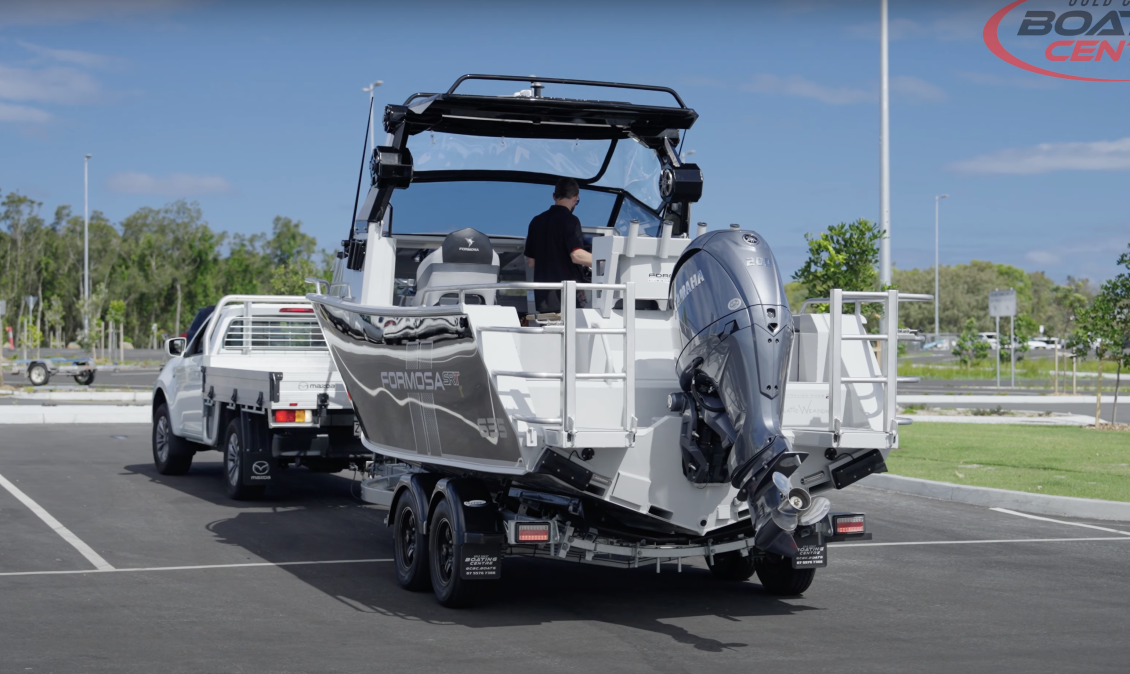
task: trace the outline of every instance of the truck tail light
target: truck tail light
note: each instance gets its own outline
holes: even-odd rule
[[[312,421],[312,414],[307,410],[274,410],[274,420],[278,423],[304,423]]]
[[[279,313],[314,313],[313,308],[295,308],[285,307],[279,309]]]
[[[845,515],[841,516],[833,516],[834,533],[837,535],[844,534],[861,534],[865,532],[865,519],[864,515]]]
[[[549,542],[550,538],[550,525],[545,521],[540,523],[517,523],[517,542]]]

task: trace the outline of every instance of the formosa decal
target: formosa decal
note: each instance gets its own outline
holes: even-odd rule
[[[436,372],[417,370],[415,371],[403,371],[381,372],[381,385],[392,390],[412,390],[427,391],[446,390],[447,386],[459,386],[459,372],[455,371]]]
[[[993,54],[1014,66],[1041,75],[1063,79],[1094,82],[1130,82],[1130,59],[1123,59],[1130,41],[1126,39],[1130,25],[1130,0],[1061,0],[1057,2],[1016,0],[993,14],[983,28],[983,40]],[[1032,62],[1024,60],[1009,51],[1001,41],[1002,33],[1006,37],[1016,36],[1040,49],[1023,51],[1040,55],[1030,57]]]

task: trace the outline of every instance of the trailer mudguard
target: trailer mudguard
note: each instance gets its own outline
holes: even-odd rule
[[[446,499],[451,506],[455,527],[455,557],[460,563],[459,576],[465,580],[490,580],[501,578],[502,545],[505,541],[505,534],[501,532],[499,515],[490,493],[482,481],[470,478],[444,478],[436,484],[429,509],[429,519],[440,499]]]

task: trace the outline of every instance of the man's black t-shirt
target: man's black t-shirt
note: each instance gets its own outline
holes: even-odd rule
[[[568,280],[581,280],[576,266],[569,257],[573,251],[584,247],[580,220],[566,207],[555,204],[546,211],[534,217],[529,225],[524,255],[535,260],[534,282],[557,283]],[[557,291],[535,290],[536,308],[540,312],[557,312],[561,309]]]

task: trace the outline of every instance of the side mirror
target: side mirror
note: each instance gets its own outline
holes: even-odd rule
[[[187,339],[181,337],[166,339],[165,346],[165,351],[169,357],[176,357],[182,355],[186,348]]]

